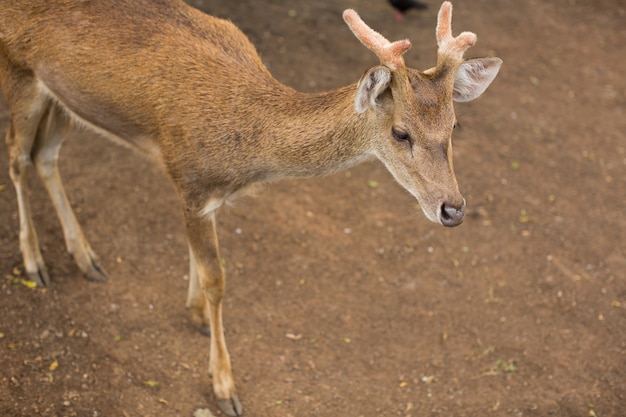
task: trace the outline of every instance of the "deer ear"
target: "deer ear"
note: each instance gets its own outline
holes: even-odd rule
[[[361,78],[357,86],[357,90],[354,103],[357,113],[363,113],[370,107],[376,106],[376,100],[389,86],[391,79],[391,72],[388,67],[381,65],[369,69]]]
[[[480,59],[472,59],[464,61],[458,69],[455,78],[453,94],[453,101],[462,102],[470,101],[480,96],[487,88],[495,78],[503,61],[498,58],[482,58]]]

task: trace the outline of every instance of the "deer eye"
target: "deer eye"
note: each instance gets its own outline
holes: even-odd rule
[[[394,139],[400,142],[410,142],[410,136],[406,131],[393,127],[392,130],[392,135]]]

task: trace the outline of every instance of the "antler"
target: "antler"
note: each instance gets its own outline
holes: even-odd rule
[[[343,12],[343,18],[351,30],[361,43],[376,54],[382,63],[393,71],[405,66],[404,60],[402,56],[412,45],[408,39],[397,41],[392,43],[379,33],[370,28],[359,16],[355,10],[348,9]]]
[[[462,61],[464,52],[476,43],[477,39],[476,33],[468,32],[463,32],[456,38],[452,36],[451,24],[452,6],[451,2],[445,1],[440,8],[438,15],[438,21],[436,29],[436,36],[439,49],[437,54],[444,58],[450,58]]]

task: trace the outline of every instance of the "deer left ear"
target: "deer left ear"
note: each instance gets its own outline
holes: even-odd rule
[[[498,58],[481,58],[479,59],[472,59],[464,61],[458,69],[456,75],[453,93],[453,100],[459,102],[465,102],[470,101],[480,96],[487,88],[495,78],[503,61]]]
[[[369,69],[361,78],[357,86],[357,90],[354,103],[357,113],[363,113],[370,107],[375,107],[377,98],[388,88],[391,81],[391,72],[388,67],[381,65]]]

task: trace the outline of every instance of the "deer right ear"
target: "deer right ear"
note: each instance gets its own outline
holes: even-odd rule
[[[391,81],[391,72],[388,67],[381,65],[369,69],[361,78],[357,86],[357,90],[354,103],[357,113],[363,113],[370,107],[376,106],[378,97],[388,88]]]

